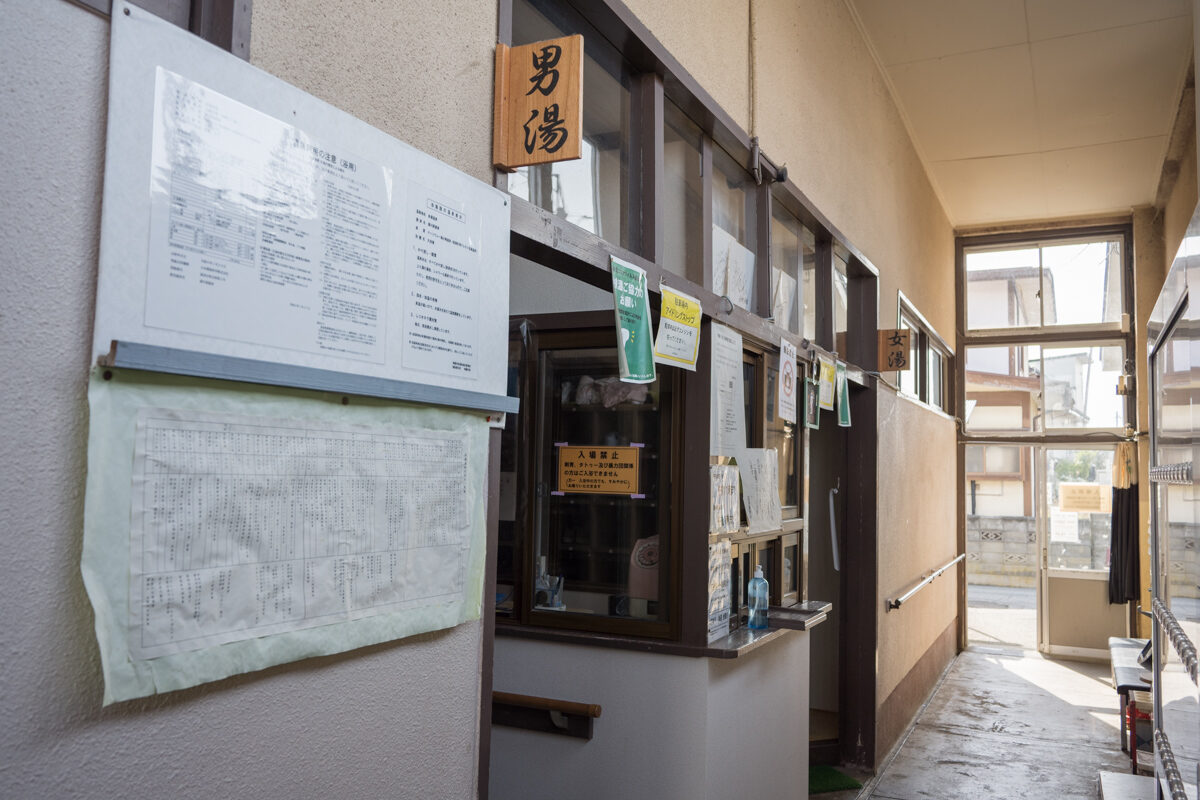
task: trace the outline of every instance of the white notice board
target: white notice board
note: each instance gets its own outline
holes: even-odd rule
[[[118,341],[330,371],[503,397],[506,392],[509,238],[508,196],[170,24],[121,1],[113,9],[107,156],[93,357],[103,356]]]

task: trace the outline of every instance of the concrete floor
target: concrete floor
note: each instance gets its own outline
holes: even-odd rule
[[[1047,659],[1032,651],[1006,650],[976,645],[958,656],[900,744],[880,772],[861,792],[830,793],[816,797],[831,800],[906,800],[982,798],[1066,799],[1098,797],[1099,771],[1127,771],[1129,762],[1120,749],[1117,698],[1110,684],[1108,665]]]
[[[957,658],[888,761],[874,778],[848,771],[865,784],[864,790],[817,795],[818,800],[903,800],[999,798],[1040,799],[1097,798],[1100,771],[1128,772],[1128,757],[1120,751],[1118,707],[1108,665],[1051,659],[1036,653],[1036,597],[1033,589],[968,585],[968,635],[971,646]]]

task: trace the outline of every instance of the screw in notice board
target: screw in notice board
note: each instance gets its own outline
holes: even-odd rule
[[[107,381],[111,380],[113,376],[112,370],[105,370],[102,374],[102,378]]]
[[[342,396],[341,401],[342,405],[348,405],[349,403],[349,398],[346,396]]]

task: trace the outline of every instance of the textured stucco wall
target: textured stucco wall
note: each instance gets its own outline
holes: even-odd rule
[[[954,421],[881,387],[879,391],[879,462],[878,471],[879,547],[878,593],[881,610],[886,599],[897,597],[956,554],[956,474],[953,454],[956,435]],[[957,615],[957,569],[951,569],[919,592],[898,610],[878,614],[877,700],[881,705]]]
[[[319,0],[254,0],[252,25],[251,62],[399,139],[487,183],[492,183],[491,154],[492,90],[497,23],[497,3],[478,0],[440,0],[433,4],[419,0],[347,0],[333,4]]]
[[[739,126],[750,131],[750,4],[755,0],[629,0],[625,3],[638,18]]]
[[[102,685],[91,612],[79,572],[87,427],[86,382],[95,281],[106,112],[108,21],[64,0],[0,0],[0,91],[4,109],[0,116],[0,170],[4,223],[0,228],[0,332],[12,369],[0,387],[5,435],[0,436],[0,508],[7,555],[0,563],[0,798],[119,797],[129,798],[470,797],[475,794],[481,625],[474,622],[448,631],[337,656],[310,660],[151,699],[101,709]]]

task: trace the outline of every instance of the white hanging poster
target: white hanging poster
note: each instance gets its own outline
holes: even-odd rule
[[[727,539],[709,545],[708,574],[708,627],[707,640],[710,644],[728,634],[731,609],[730,587],[732,574],[731,566],[732,552],[731,544]]]
[[[786,422],[795,423],[797,418],[797,399],[799,388],[797,377],[797,355],[795,345],[783,338],[780,348],[780,361],[778,385],[778,416]]]
[[[742,349],[742,337],[738,332],[720,324],[712,324],[710,384],[711,397],[710,406],[710,455],[721,456],[738,456],[746,446],[746,433]]]
[[[1050,541],[1061,543],[1080,543],[1078,522],[1079,518],[1078,513],[1071,511],[1050,510]]]
[[[709,532],[718,534],[735,533],[739,530],[740,522],[739,476],[737,466],[729,464],[718,464],[710,466],[710,483],[711,511]]]
[[[742,487],[742,499],[750,535],[780,529],[782,521],[778,474],[778,454],[774,448],[744,448],[737,458]]]

